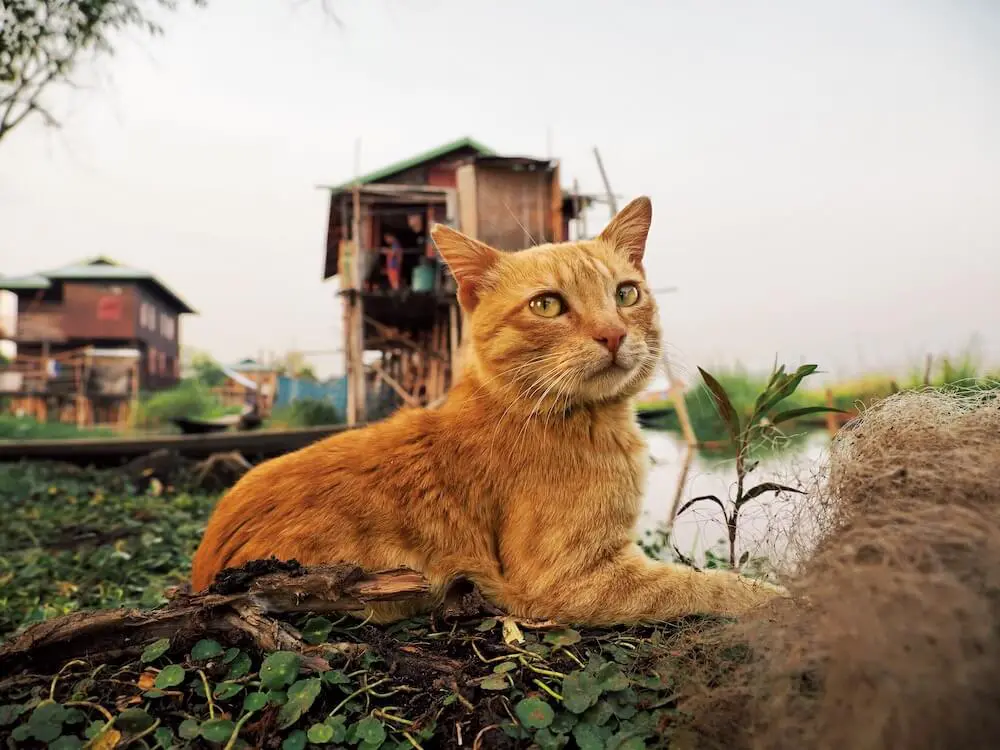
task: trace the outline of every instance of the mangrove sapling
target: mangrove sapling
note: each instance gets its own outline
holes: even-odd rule
[[[784,365],[774,368],[765,388],[757,397],[751,414],[743,424],[729,396],[718,380],[699,366],[699,372],[712,396],[734,452],[737,484],[735,497],[727,504],[715,495],[704,495],[693,498],[682,505],[674,516],[678,516],[700,502],[706,501],[714,503],[720,508],[726,525],[730,568],[735,569],[749,560],[749,550],[744,552],[737,563],[736,542],[740,513],[746,504],[766,493],[788,492],[802,494],[804,490],[772,482],[764,482],[747,488],[748,478],[759,463],[751,454],[754,444],[769,435],[780,434],[777,425],[812,414],[844,411],[826,406],[808,406],[776,412],[777,407],[794,393],[804,378],[816,372],[818,365],[801,365],[794,373],[786,374]]]

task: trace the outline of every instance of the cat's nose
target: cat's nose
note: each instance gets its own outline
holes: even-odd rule
[[[622,342],[625,338],[627,331],[623,328],[615,327],[609,327],[600,329],[594,333],[594,340],[603,345],[610,351],[612,355],[616,355]]]

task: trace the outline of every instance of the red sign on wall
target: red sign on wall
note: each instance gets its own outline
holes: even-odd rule
[[[104,321],[116,321],[122,318],[124,303],[123,297],[119,295],[107,295],[99,298],[97,305],[97,319]]]

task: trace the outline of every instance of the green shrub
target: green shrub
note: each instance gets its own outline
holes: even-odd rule
[[[343,417],[331,402],[319,399],[304,398],[294,401],[290,405],[277,410],[272,416],[272,423],[294,427],[302,427],[332,425],[340,424],[344,421]]]
[[[239,407],[223,407],[217,395],[201,382],[192,379],[183,381],[174,388],[153,394],[141,401],[136,411],[134,419],[136,425],[150,427],[164,424],[175,418],[185,417],[206,419],[239,412]]]

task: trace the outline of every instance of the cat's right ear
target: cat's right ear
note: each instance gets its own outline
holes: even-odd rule
[[[486,274],[500,259],[499,251],[460,232],[445,225],[435,224],[429,232],[440,254],[450,269],[458,284],[458,296],[461,306],[468,312],[472,312],[478,304]]]

